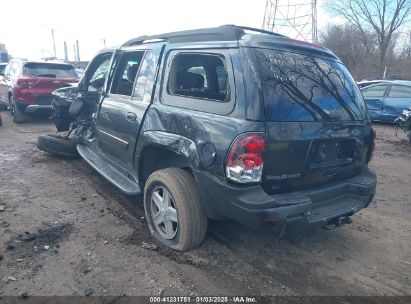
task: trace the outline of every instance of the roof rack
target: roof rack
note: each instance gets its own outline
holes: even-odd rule
[[[275,33],[255,28],[242,26],[230,25],[224,25],[217,27],[183,31],[167,33],[156,35],[149,36],[145,35],[129,40],[122,45],[122,47],[128,46],[132,46],[141,44],[148,40],[166,40],[170,42],[190,42],[213,41],[235,41],[239,40],[242,36],[246,34],[246,31],[257,32],[263,34],[275,36],[280,37],[285,37],[285,36]]]

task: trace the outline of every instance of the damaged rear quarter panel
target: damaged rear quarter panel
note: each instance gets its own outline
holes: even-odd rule
[[[235,137],[246,130],[249,132],[256,131],[264,131],[264,123],[258,122],[241,120],[236,118],[207,113],[160,104],[153,104],[147,111],[139,141],[137,145],[135,159],[139,160],[142,153],[149,146],[163,147],[185,158],[189,166],[193,170],[206,170],[220,177],[224,177],[224,161],[229,148]],[[214,160],[211,165],[206,166],[202,163],[201,159],[203,148],[206,144],[212,144],[215,149],[215,155]],[[140,166],[142,160],[135,166]]]

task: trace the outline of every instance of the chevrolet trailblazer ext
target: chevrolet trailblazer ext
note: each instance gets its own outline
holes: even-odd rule
[[[337,226],[350,221],[350,216],[369,205],[375,193],[376,175],[367,167],[373,155],[375,136],[362,97],[354,80],[338,58],[328,49],[256,29],[228,25],[220,27],[141,37],[130,40],[117,49],[103,49],[90,63],[78,87],[63,88],[55,92],[56,125],[59,131],[75,130],[73,137],[40,136],[38,146],[42,150],[73,156],[78,153],[103,176],[125,193],[132,195],[143,194],[146,217],[152,235],[163,244],[177,250],[189,250],[201,244],[205,238],[208,219],[233,219],[245,224],[275,226],[280,238],[303,230],[329,225]]]

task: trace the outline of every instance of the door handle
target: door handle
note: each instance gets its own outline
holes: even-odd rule
[[[126,116],[127,118],[127,120],[131,121],[135,121],[137,117],[137,115],[133,112],[128,112]]]

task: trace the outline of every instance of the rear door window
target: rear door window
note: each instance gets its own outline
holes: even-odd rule
[[[352,77],[343,65],[336,61],[303,54],[267,49],[256,49],[256,54],[259,65],[265,108],[266,121],[346,121],[363,120],[365,111],[365,106],[360,92]]]
[[[388,97],[401,98],[411,98],[411,87],[404,86],[398,85],[392,85],[390,91],[388,95]]]
[[[385,96],[386,88],[387,90],[388,85],[378,85],[370,87],[369,87],[362,90],[362,93],[365,98],[381,98]]]
[[[77,75],[73,66],[65,64],[61,64],[39,63],[28,63],[24,65],[24,75],[29,76],[39,77],[58,78],[77,78]]]

